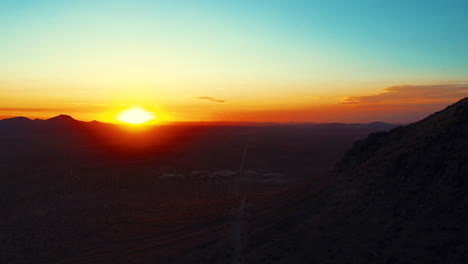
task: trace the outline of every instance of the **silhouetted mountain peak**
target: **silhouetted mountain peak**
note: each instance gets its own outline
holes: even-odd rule
[[[23,120],[32,120],[26,117],[21,116],[19,117],[15,117],[10,119]]]
[[[32,120],[29,119],[25,117],[12,117],[14,118],[9,118],[1,120],[1,124],[7,125],[12,126],[10,125],[17,126],[23,126],[30,123]]]
[[[407,181],[416,181],[420,183],[426,183],[430,182],[463,184],[468,182],[468,98],[465,98],[441,111],[437,112],[418,122],[403,127],[399,127],[387,132],[372,133],[367,139],[356,142],[337,166],[336,170],[338,174],[353,176],[385,177]]]
[[[372,122],[367,125],[370,125],[375,126],[376,125],[380,125],[378,126],[383,125],[391,125],[393,124],[389,124],[384,122],[378,121],[374,121],[376,122]]]
[[[72,117],[68,115],[61,114],[61,115],[56,116],[46,120],[47,121],[51,122],[55,122],[68,123],[77,121]]]
[[[26,121],[32,121],[29,118],[21,116],[17,117],[16,117],[4,119],[2,120],[7,121],[21,121],[19,122]]]
[[[377,121],[367,124],[368,127],[374,129],[372,130],[380,131],[384,131],[389,130],[396,127],[398,125],[386,123],[384,122]]]

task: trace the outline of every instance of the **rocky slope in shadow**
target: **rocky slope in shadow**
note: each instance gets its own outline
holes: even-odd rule
[[[375,177],[380,176],[398,179],[422,184],[426,183],[465,184],[468,177],[468,97],[457,103],[416,123],[386,132],[373,133],[366,140],[356,142],[337,167],[338,174],[353,175],[358,174],[362,175],[371,174]]]
[[[245,253],[247,263],[468,263],[468,189],[467,185],[468,171],[468,97],[457,103],[416,123],[389,131],[371,134],[366,140],[356,142],[347,153],[331,175],[316,178],[307,185],[289,191],[261,204],[252,205],[249,209],[250,214]]]

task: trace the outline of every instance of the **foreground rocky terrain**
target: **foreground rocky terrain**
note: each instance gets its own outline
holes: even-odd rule
[[[468,263],[468,139],[468,97],[457,103],[416,123],[389,131],[371,134],[367,139],[356,142],[339,163],[331,174],[311,180],[309,184],[294,188],[272,199],[252,206],[245,239],[246,244],[245,253],[246,263]]]

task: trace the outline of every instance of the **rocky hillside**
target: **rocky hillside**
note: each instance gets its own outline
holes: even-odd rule
[[[364,140],[356,142],[337,166],[333,174],[316,178],[307,185],[279,195],[264,203],[251,206],[247,234],[246,263],[468,263],[468,151],[468,97],[418,122],[404,127],[399,127],[387,132],[374,133]]]
[[[337,166],[337,173],[348,175],[371,175],[375,177],[381,176],[419,183],[437,183],[464,184],[468,181],[468,97],[457,103],[418,122],[404,127],[400,127],[387,132],[372,133],[366,140],[356,142]]]

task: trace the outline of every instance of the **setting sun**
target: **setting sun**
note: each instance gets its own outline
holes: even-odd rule
[[[142,108],[138,107],[134,107],[129,109],[124,110],[120,111],[116,117],[118,121],[130,124],[142,124],[154,119],[155,119],[155,116],[151,113]]]

